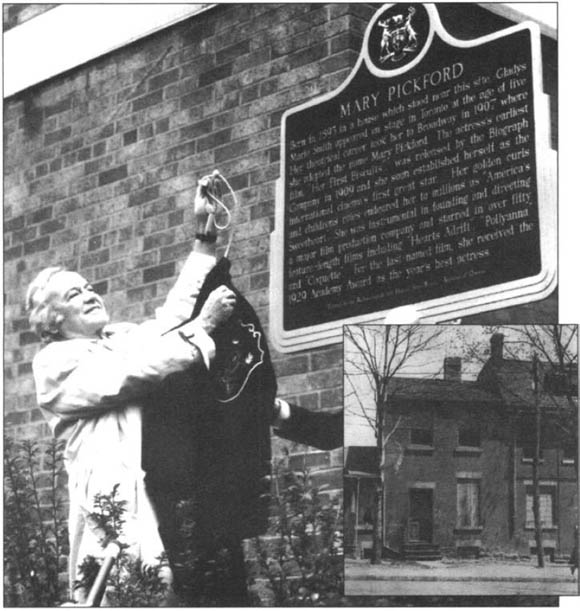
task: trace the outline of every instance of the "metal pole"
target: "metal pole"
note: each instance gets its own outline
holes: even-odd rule
[[[544,556],[542,530],[540,510],[540,490],[539,473],[540,461],[541,421],[541,412],[539,400],[538,358],[535,352],[532,361],[534,398],[535,418],[535,443],[533,463],[533,507],[535,538],[537,556],[539,569],[544,567]]]
[[[358,517],[359,513],[360,493],[360,478],[357,477],[356,481],[357,481],[356,493],[355,512],[354,538],[355,552],[355,557],[360,558],[358,546]]]

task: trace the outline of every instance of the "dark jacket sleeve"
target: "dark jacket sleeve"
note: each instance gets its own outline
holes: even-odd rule
[[[290,404],[290,417],[274,430],[277,435],[285,439],[325,450],[331,450],[342,446],[344,437],[343,432],[343,409],[328,411],[313,410]]]

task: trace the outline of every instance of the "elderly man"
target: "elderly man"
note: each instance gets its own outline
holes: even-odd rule
[[[194,248],[173,288],[154,319],[139,325],[125,323],[109,325],[109,317],[103,300],[80,274],[56,266],[43,270],[30,285],[27,295],[27,305],[31,323],[46,344],[32,361],[39,407],[57,438],[66,439],[65,462],[69,478],[70,509],[69,522],[70,549],[69,572],[71,591],[78,576],[78,566],[87,555],[101,556],[105,535],[91,519],[95,495],[108,495],[116,485],[118,497],[126,502],[124,535],[131,554],[149,564],[155,563],[163,551],[155,515],[144,486],[144,473],[141,466],[141,435],[142,405],[156,386],[173,374],[190,370],[191,376],[200,375],[209,368],[216,349],[211,336],[231,315],[236,299],[232,291],[221,285],[213,291],[194,320],[188,321],[203,281],[215,262],[215,230],[206,231],[208,210],[199,188],[196,197],[196,218],[198,229]],[[163,410],[164,406],[160,404],[152,408]],[[164,576],[170,582],[170,572]]]

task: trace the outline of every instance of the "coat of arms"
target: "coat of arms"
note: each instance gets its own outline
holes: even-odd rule
[[[380,61],[383,63],[389,60],[396,62],[400,61],[408,54],[415,51],[417,47],[417,34],[412,26],[411,21],[415,11],[414,7],[410,7],[406,16],[399,14],[390,17],[384,21],[379,21],[378,25],[383,28],[383,32],[380,44]]]
[[[264,362],[264,351],[262,347],[262,333],[252,324],[230,319],[233,323],[225,326],[228,330],[227,340],[224,333],[224,342],[220,341],[212,367],[212,371],[216,385],[216,395],[218,402],[227,403],[235,399],[241,394],[255,369]]]

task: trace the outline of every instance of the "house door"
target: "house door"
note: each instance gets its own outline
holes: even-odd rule
[[[433,534],[433,489],[409,489],[409,520],[410,524],[414,524],[414,528],[416,539],[420,541],[431,543]]]

